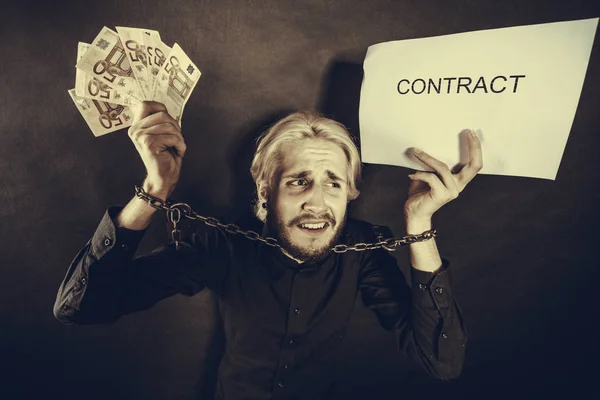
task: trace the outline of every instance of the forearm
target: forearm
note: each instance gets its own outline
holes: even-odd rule
[[[384,329],[394,328],[400,349],[405,351],[432,376],[441,379],[452,379],[460,374],[464,360],[466,337],[462,316],[455,301],[450,281],[449,261],[443,258],[435,267],[435,273],[414,268],[410,269],[411,286],[409,286],[395,259],[387,252],[378,249],[371,252],[365,252],[359,286],[363,303],[377,314],[380,323]],[[429,227],[417,226],[423,230],[408,233],[420,233]]]
[[[413,337],[415,348],[412,355],[432,376],[441,379],[451,379],[460,375],[464,361],[467,337],[463,318],[453,293],[447,260],[442,260],[442,267],[437,273],[433,274],[415,269],[411,270],[412,280],[412,319]]]
[[[145,231],[132,231],[118,230],[115,224],[116,216],[122,207],[116,206],[108,209],[91,239],[79,252],[68,267],[65,277],[59,288],[54,307],[54,316],[63,322],[81,324],[109,322],[115,320],[119,315],[118,307],[122,300],[122,291],[124,280],[124,272],[130,263]]]
[[[439,269],[442,264],[441,258],[434,237],[428,240],[409,244],[410,262],[412,266],[416,269],[427,272],[433,272]],[[432,228],[431,220],[422,220],[422,221],[406,218],[405,222],[406,228],[406,233],[409,235],[414,235],[419,234]]]

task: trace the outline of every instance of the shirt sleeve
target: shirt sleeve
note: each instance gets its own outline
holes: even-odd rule
[[[467,335],[463,319],[458,305],[453,295],[450,280],[449,262],[443,258],[441,268],[434,273],[424,272],[411,267],[411,275],[412,287],[409,287],[403,274],[399,268],[395,258],[382,249],[365,252],[359,278],[359,288],[365,306],[375,312],[383,328],[394,331],[399,349],[403,350],[430,375],[438,379],[447,380],[460,376],[464,362]]]
[[[107,209],[93,236],[77,254],[70,264],[59,288],[54,307],[54,316],[62,322],[83,325],[115,322],[122,315],[149,308],[160,300],[178,293],[190,296],[198,292],[208,285],[211,278],[207,262],[207,238],[194,234],[190,244],[184,245],[178,252],[172,244],[161,246],[144,256],[133,257],[146,230],[136,231],[118,227],[116,217],[123,207],[115,206]]]

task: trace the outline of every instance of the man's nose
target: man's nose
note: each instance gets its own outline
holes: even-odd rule
[[[315,214],[320,214],[326,212],[327,208],[323,194],[323,190],[319,187],[315,187],[309,192],[309,197],[304,205],[304,210],[309,211]]]

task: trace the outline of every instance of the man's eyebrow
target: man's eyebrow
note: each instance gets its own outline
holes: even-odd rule
[[[329,170],[326,170],[326,172],[329,178],[335,181],[340,181],[345,183],[346,182],[345,179],[342,178],[337,176],[335,173]]]
[[[301,179],[311,175],[311,172],[307,170],[306,170],[304,171],[303,171],[286,175],[282,177],[282,179],[293,178],[297,179]]]
[[[293,178],[296,179],[302,179],[312,175],[312,172],[308,170],[304,170],[299,172],[286,175],[281,178],[284,179]],[[325,171],[329,179],[336,181],[347,182],[342,178],[337,175],[333,172],[329,170]]]

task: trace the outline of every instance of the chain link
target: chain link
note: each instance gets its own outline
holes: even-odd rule
[[[251,230],[243,230],[234,224],[225,224],[213,217],[207,217],[197,214],[187,203],[164,201],[148,194],[140,187],[136,185],[135,190],[136,196],[141,199],[146,201],[151,206],[156,209],[165,211],[169,220],[173,223],[172,239],[175,243],[178,251],[181,240],[181,233],[177,228],[177,224],[179,223],[182,216],[192,220],[199,220],[212,227],[219,227],[230,233],[243,235],[248,239],[254,241],[259,241],[269,246],[276,247],[281,247],[275,238],[271,237],[263,237]],[[413,243],[428,240],[437,236],[437,231],[433,229],[416,235],[408,235],[401,238],[392,238],[384,239],[380,233],[377,237],[377,242],[371,243],[358,243],[350,246],[342,244],[335,245],[331,250],[336,253],[344,253],[348,251],[356,251],[358,252],[380,248],[390,251],[394,251],[399,247]]]

